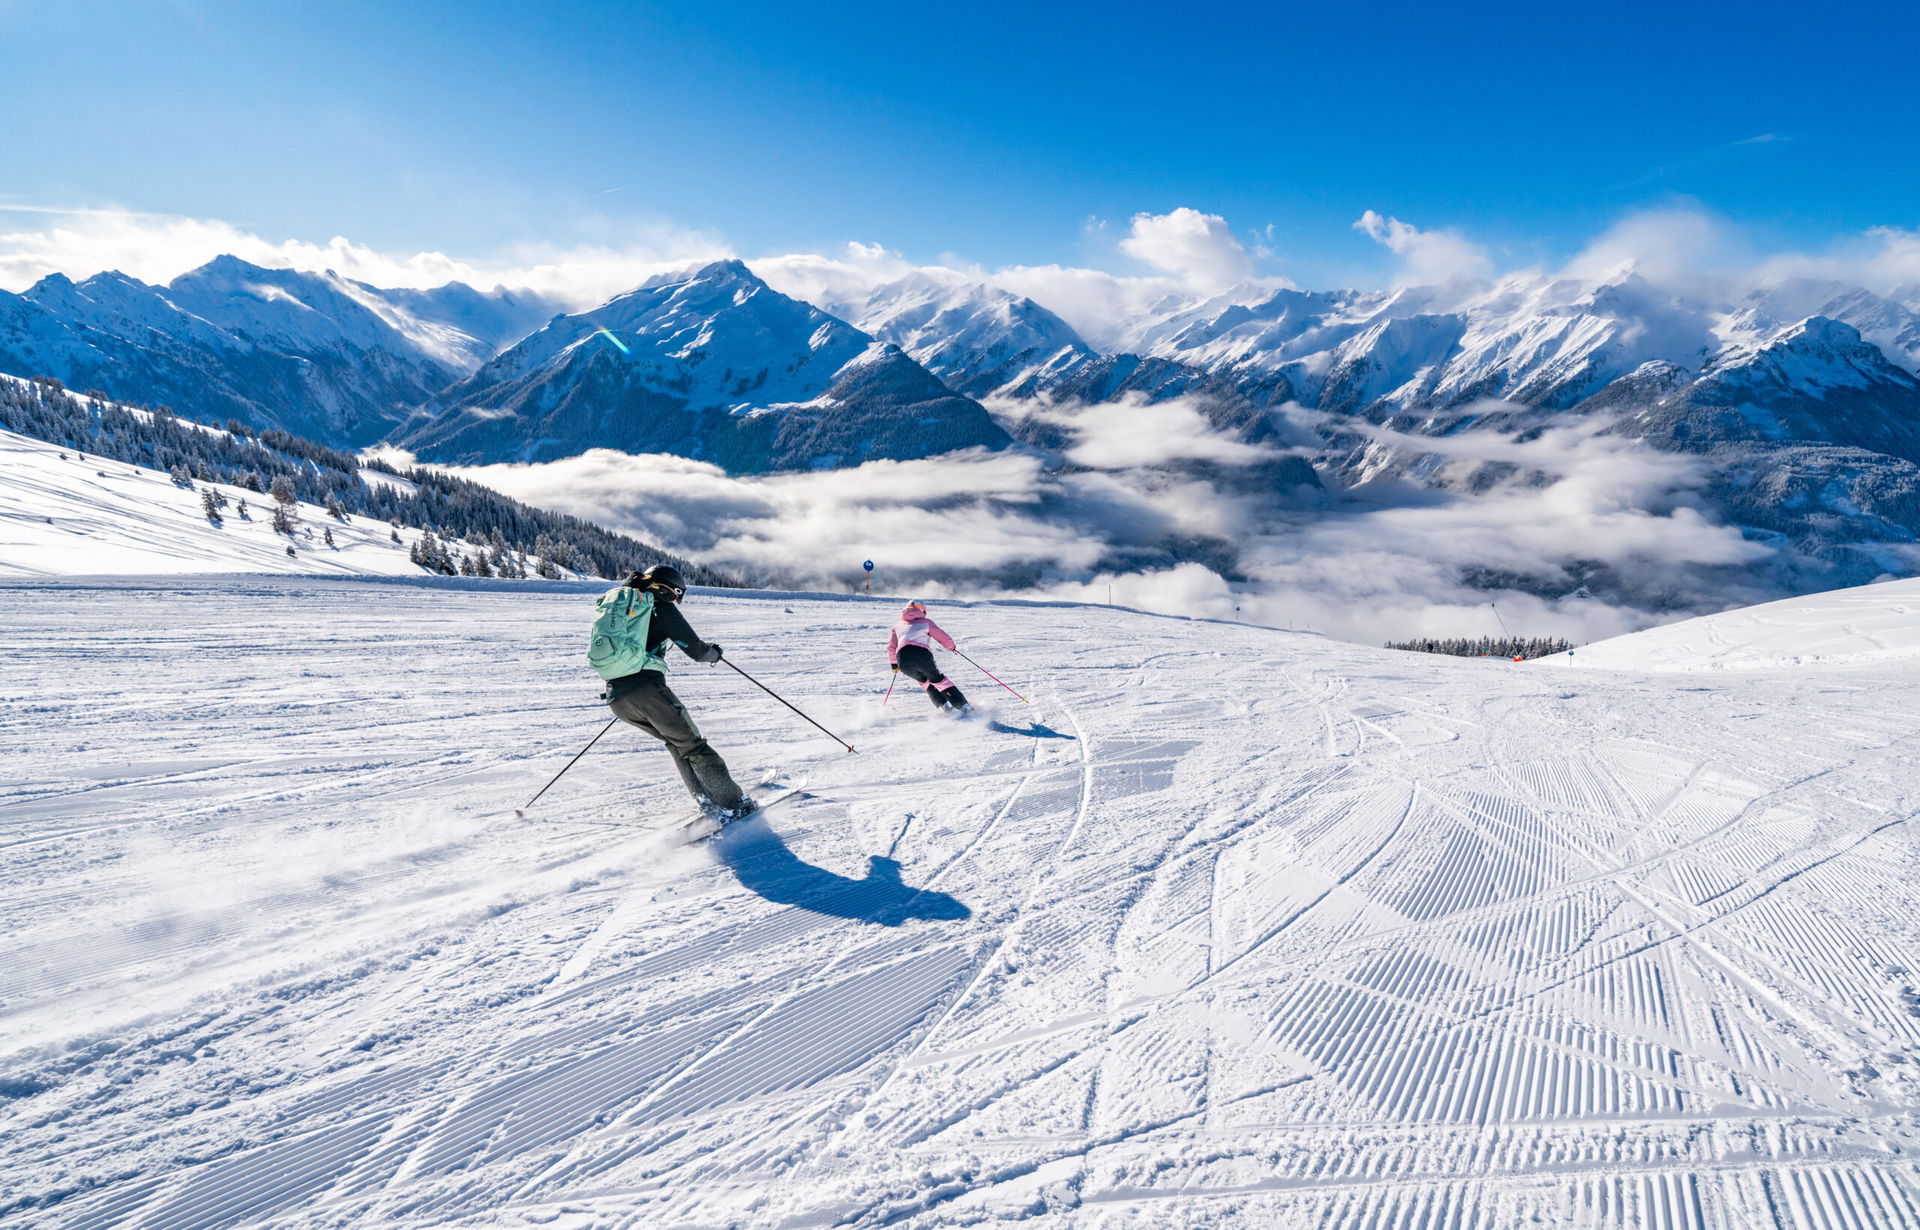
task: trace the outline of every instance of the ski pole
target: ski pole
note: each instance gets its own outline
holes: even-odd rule
[[[1007,690],[1025,703],[1032,703],[1023,696],[995,676],[964,653],[956,648],[954,652],[973,665],[997,684]]]
[[[525,818],[527,813],[538,799],[569,770],[602,737],[606,734],[619,719],[615,717],[578,753],[522,808],[515,811],[516,818]]]
[[[883,697],[883,707],[885,707],[897,680],[897,668],[890,678],[889,684]]]
[[[723,658],[722,661],[737,673],[784,705],[845,748],[850,753],[856,752],[855,748],[810,717],[789,702],[730,661]]]

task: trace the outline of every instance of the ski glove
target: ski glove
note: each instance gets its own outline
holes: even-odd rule
[[[893,673],[898,673],[900,669],[897,664],[893,664],[891,668]]]
[[[703,663],[710,664],[719,662],[723,656],[722,648],[719,644],[709,643],[704,652],[697,660]]]

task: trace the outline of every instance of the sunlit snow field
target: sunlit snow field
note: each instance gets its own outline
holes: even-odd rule
[[[1417,1226],[1878,1227],[1920,1225],[1920,858],[1920,658],[1862,657],[1841,616],[1803,621],[1796,645],[1833,641],[1817,666],[1635,675],[1632,637],[1561,666],[1401,655],[1288,632],[1082,606],[936,604],[934,614],[970,654],[1033,699],[1027,706],[949,657],[982,712],[956,724],[899,689],[884,709],[886,601],[697,593],[686,608],[697,629],[859,748],[850,756],[728,670],[675,663],[675,685],[742,780],[802,786],[801,794],[708,843],[678,847],[657,831],[689,810],[663,752],[620,727],[520,821],[517,808],[607,720],[581,653],[593,585],[232,577],[0,580],[0,734],[0,1224],[55,1227],[398,1226]]]

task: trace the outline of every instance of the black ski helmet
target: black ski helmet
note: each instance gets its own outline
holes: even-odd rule
[[[678,570],[670,565],[656,564],[630,577],[627,583],[630,588],[654,589],[666,591],[676,603],[684,597],[686,585]]]

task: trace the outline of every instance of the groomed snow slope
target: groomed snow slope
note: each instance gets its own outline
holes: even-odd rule
[[[881,707],[885,602],[697,594],[688,614],[736,660],[856,742],[848,756],[725,668],[676,666],[676,686],[743,779],[804,777],[805,794],[701,847],[674,848],[648,827],[687,808],[663,753],[635,731],[616,729],[521,823],[516,808],[606,720],[579,658],[589,587],[288,578],[0,580],[6,772],[0,775],[2,1224],[42,1227],[975,1225],[1210,1227],[1920,1227],[1915,811],[1920,805],[1920,662],[1708,677],[1624,675],[1396,654],[1302,635],[1079,606],[947,605],[934,612],[970,653],[1036,700],[1025,707],[954,662],[987,714],[956,725],[908,693]]]
[[[1555,655],[1543,661],[1564,665],[1655,671],[1786,670],[1812,666],[1887,664],[1920,656],[1920,577],[1788,599],[1692,619],[1579,647],[1572,655]]]

